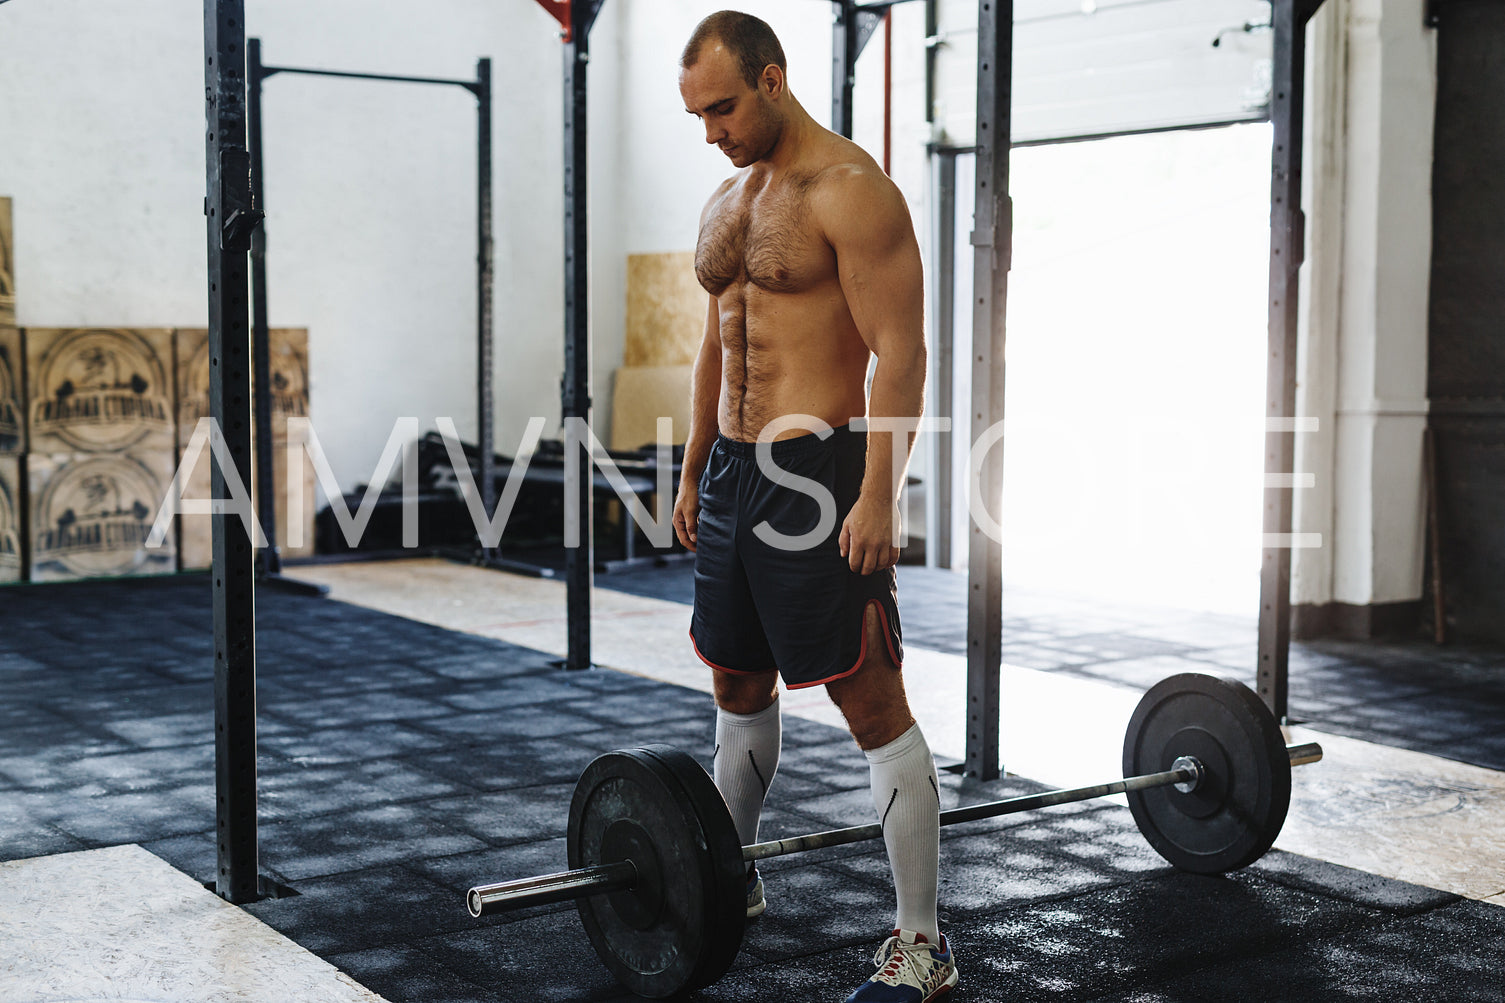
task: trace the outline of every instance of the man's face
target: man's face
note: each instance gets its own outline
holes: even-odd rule
[[[693,66],[681,69],[680,88],[686,110],[704,122],[707,143],[717,145],[739,169],[764,158],[774,148],[782,131],[783,117],[766,88],[751,89],[743,78],[736,62],[720,42],[708,42]]]

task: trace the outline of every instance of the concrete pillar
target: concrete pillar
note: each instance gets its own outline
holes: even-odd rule
[[[1298,637],[1330,633],[1367,637],[1413,624],[1422,590],[1425,502],[1421,444],[1426,421],[1427,314],[1431,247],[1430,183],[1436,79],[1434,38],[1423,22],[1423,0],[1330,0],[1311,25],[1307,199],[1309,247],[1304,283],[1303,337],[1299,366],[1302,414],[1319,418],[1319,431],[1299,435],[1297,469],[1315,474],[1315,486],[1297,493],[1296,531],[1321,533],[1323,547],[1297,551],[1293,571],[1294,632]]]

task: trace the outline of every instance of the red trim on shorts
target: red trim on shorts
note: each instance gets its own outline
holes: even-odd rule
[[[719,665],[711,661],[702,654],[699,649],[693,634],[693,630],[689,630],[689,634],[695,654],[708,666],[718,671],[739,675],[747,675],[760,674],[766,670],[739,670]]]
[[[874,599],[869,601],[864,607],[864,621],[867,605],[877,605],[879,615],[883,625],[883,635],[890,657],[896,668],[902,669],[902,660],[893,647],[892,632],[887,616],[885,606],[878,600]]]
[[[865,622],[865,614],[868,606],[877,605],[884,632],[885,640],[890,656],[896,668],[902,668],[902,663],[893,650],[892,635],[884,606],[878,599],[870,599],[863,607],[862,631],[861,644],[857,661],[852,668],[826,678],[810,682],[796,683],[785,682],[785,688],[789,690],[801,689],[825,684],[845,678],[854,674],[861,668],[866,659],[867,645]]]

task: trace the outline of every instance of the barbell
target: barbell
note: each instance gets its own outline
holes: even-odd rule
[[[574,899],[595,952],[622,985],[644,997],[664,999],[711,984],[729,969],[739,949],[744,929],[747,865],[758,860],[881,838],[881,822],[742,845],[726,804],[705,770],[689,754],[663,744],[606,753],[590,763],[576,785],[570,808],[567,839],[568,871],[470,888],[466,898],[470,913],[476,917]],[[1163,680],[1147,691],[1130,718],[1123,749],[1124,778],[1097,785],[1021,796],[942,811],[939,823],[944,826],[1125,793],[1134,819],[1151,846],[1177,868],[1215,875],[1250,865],[1272,846],[1288,813],[1292,767],[1320,761],[1323,751],[1315,742],[1287,747],[1277,721],[1256,694],[1240,682],[1186,672]]]

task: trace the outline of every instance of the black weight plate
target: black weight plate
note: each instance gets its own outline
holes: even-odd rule
[[[577,899],[583,925],[600,959],[623,986],[644,997],[663,999],[703,987],[719,978],[731,965],[740,946],[745,920],[745,867],[735,826],[719,792],[693,757],[666,745],[606,753],[589,764],[577,784],[570,809],[567,849],[570,868],[587,867],[629,857],[639,866],[639,885],[632,890]]]
[[[1131,718],[1125,737],[1123,767],[1126,777],[1169,771],[1177,757],[1194,756],[1207,771],[1197,789],[1187,794],[1170,785],[1126,794],[1136,823],[1153,848],[1178,868],[1196,873],[1218,874],[1248,866],[1265,853],[1276,839],[1288,811],[1291,789],[1291,769],[1284,738],[1272,713],[1252,690],[1236,681],[1187,672],[1160,681],[1145,694]]]

